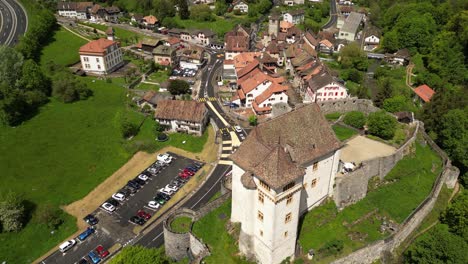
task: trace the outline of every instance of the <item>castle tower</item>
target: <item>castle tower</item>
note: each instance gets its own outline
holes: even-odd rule
[[[341,144],[334,135],[329,125],[321,113],[317,104],[311,104],[259,125],[251,132],[246,140],[235,153],[230,156],[233,161],[232,180],[232,195],[231,222],[241,222],[241,229],[239,237],[239,250],[249,258],[255,258],[260,264],[277,264],[289,257],[293,260],[295,251],[299,219],[301,215],[319,204],[328,197],[332,195],[335,176],[338,168]]]
[[[270,35],[278,36],[280,21],[279,16],[275,14],[269,16],[269,22],[268,31],[268,35],[272,36]]]
[[[115,40],[114,33],[114,29],[111,27],[109,27],[105,32],[107,36],[107,39],[110,40],[114,41]]]

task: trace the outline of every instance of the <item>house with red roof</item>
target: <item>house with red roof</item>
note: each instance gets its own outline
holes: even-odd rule
[[[415,100],[415,101],[419,101],[420,103],[421,104],[430,102],[431,99],[435,93],[435,91],[425,84],[423,84],[414,89],[415,95],[416,93]]]
[[[114,71],[118,68],[124,64],[123,55],[118,42],[108,39],[102,38],[97,40],[92,41],[80,47],[79,51],[80,59],[82,66],[83,70],[87,73],[97,74],[99,75],[108,74]]]

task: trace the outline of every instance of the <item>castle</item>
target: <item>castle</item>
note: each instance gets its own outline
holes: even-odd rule
[[[295,252],[299,218],[304,213],[310,210],[328,197],[332,196],[335,176],[338,170],[341,149],[343,145],[339,142],[327,121],[322,114],[317,104],[310,104],[257,126],[238,149],[231,157],[233,161],[232,180],[232,204],[231,221],[241,223],[241,230],[239,240],[240,251],[247,256],[256,258],[260,264],[274,264],[279,263],[288,257],[293,257]]]

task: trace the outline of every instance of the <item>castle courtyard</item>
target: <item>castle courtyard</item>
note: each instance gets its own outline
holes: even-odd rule
[[[342,148],[341,155],[341,160],[344,162],[352,162],[359,163],[363,161],[372,159],[377,157],[381,157],[388,156],[392,154],[396,151],[396,148],[387,144],[373,140],[363,136],[357,136],[347,142],[346,141],[346,146]]]

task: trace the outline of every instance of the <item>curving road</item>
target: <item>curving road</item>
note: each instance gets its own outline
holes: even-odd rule
[[[322,29],[326,29],[331,28],[336,26],[337,18],[337,11],[336,0],[330,0],[330,18],[328,22],[323,26],[322,25]]]
[[[0,45],[7,45],[12,46],[16,44],[21,36],[26,32],[28,24],[28,20],[26,12],[22,6],[17,1],[13,0],[0,0]]]

